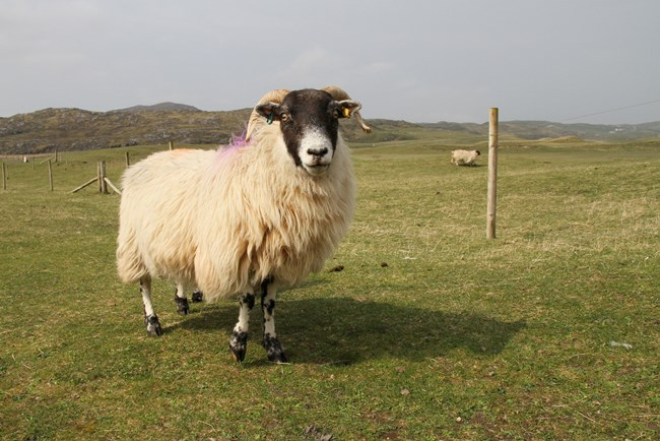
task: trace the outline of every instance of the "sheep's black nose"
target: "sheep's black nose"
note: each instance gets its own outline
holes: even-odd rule
[[[328,148],[316,149],[311,149],[311,148],[307,150],[307,153],[312,156],[321,157],[322,157],[328,153]]]

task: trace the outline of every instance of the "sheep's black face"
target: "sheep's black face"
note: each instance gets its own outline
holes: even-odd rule
[[[273,103],[264,104],[257,107],[256,111],[266,118],[279,121],[282,134],[289,153],[297,166],[302,167],[309,175],[318,176],[325,174],[330,166],[337,143],[338,133],[338,118],[350,117],[351,112],[360,109],[360,104],[351,100],[335,101],[330,94],[324,91],[311,89],[305,89],[288,93],[281,104]]]

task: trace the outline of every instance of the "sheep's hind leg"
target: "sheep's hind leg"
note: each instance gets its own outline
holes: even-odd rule
[[[277,363],[287,363],[288,361],[279,341],[276,336],[275,327],[274,311],[275,307],[275,300],[277,289],[271,280],[267,280],[262,283],[262,291],[261,302],[263,314],[263,344],[267,352],[268,359],[272,362]]]
[[[255,305],[255,297],[253,292],[248,292],[240,297],[239,303],[240,307],[239,312],[239,318],[232,332],[232,336],[229,343],[230,350],[235,361],[242,362],[244,359],[246,354],[249,323],[249,313]]]
[[[147,330],[150,335],[156,336],[160,336],[163,334],[163,330],[155,313],[153,307],[151,300],[151,276],[144,276],[139,281],[140,291],[142,296],[144,311],[144,318]]]
[[[187,315],[189,311],[189,305],[188,300],[186,294],[186,288],[185,284],[181,283],[177,283],[176,288],[174,300],[177,306],[178,313],[181,315]]]
[[[194,303],[198,303],[203,301],[203,293],[200,291],[198,287],[195,287],[195,288],[192,294],[192,302]]]

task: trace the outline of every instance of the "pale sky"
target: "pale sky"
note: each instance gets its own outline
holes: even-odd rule
[[[252,107],[266,91],[276,88],[295,89],[338,85],[363,104],[362,116],[421,122],[487,122],[489,108],[498,106],[501,120],[542,120],[565,122],[620,124],[660,121],[660,0],[347,0],[317,1],[289,0],[0,0],[0,118],[52,107],[75,107],[98,112],[170,101],[212,111]]]

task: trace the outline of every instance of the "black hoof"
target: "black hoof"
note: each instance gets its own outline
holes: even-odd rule
[[[285,354],[279,342],[276,337],[272,337],[268,334],[264,336],[264,341],[263,343],[266,350],[269,361],[277,364],[284,363],[288,363],[288,359]]]
[[[242,362],[245,358],[246,353],[248,333],[244,332],[236,333],[238,332],[233,332],[229,344],[230,349],[233,357],[236,362]]]
[[[199,303],[203,301],[203,293],[200,291],[194,291],[192,294],[192,302],[195,303]]]
[[[268,356],[270,362],[278,364],[286,364],[290,362],[284,353],[285,352],[281,352],[271,355],[270,353]]]
[[[183,298],[175,297],[174,299],[177,306],[178,313],[181,315],[187,315],[189,311],[189,307],[188,300],[187,298]]]
[[[155,336],[162,336],[163,332],[162,328],[156,315],[152,315],[145,318],[145,323],[147,327],[147,331],[150,335]]]

